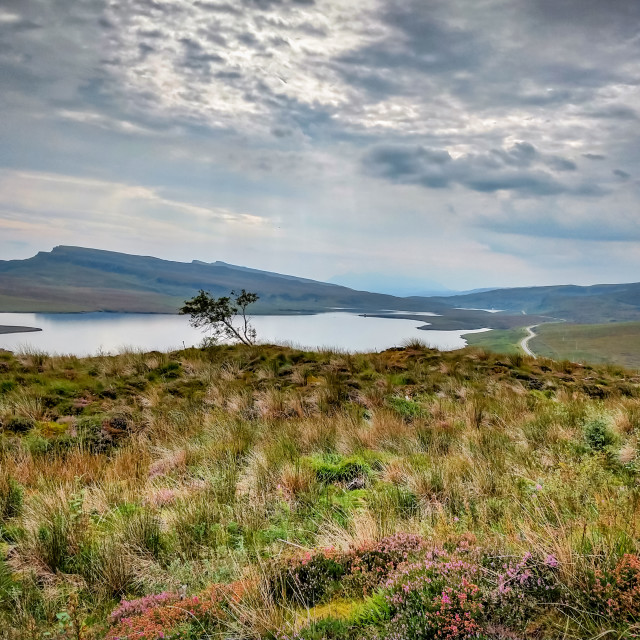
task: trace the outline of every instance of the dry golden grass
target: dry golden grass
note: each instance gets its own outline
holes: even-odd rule
[[[481,545],[518,552],[532,549],[559,558],[565,582],[579,589],[588,573],[603,557],[639,547],[640,509],[638,490],[640,419],[640,381],[634,375],[524,358],[520,365],[479,351],[445,355],[419,349],[355,356],[340,353],[312,354],[268,347],[165,354],[132,353],[86,360],[23,354],[4,377],[7,391],[0,393],[0,498],[10,495],[10,480],[20,486],[22,504],[13,516],[0,522],[0,535],[9,528],[3,551],[30,604],[0,606],[28,638],[30,621],[37,618],[39,632],[49,628],[68,591],[77,592],[102,620],[118,598],[179,588],[186,583],[193,592],[211,582],[247,578],[255,587],[233,604],[234,628],[255,637],[269,629],[294,628],[297,614],[276,604],[261,580],[261,565],[297,549],[330,546],[346,550],[396,532],[417,532],[439,545],[471,531]],[[603,422],[608,445],[588,440],[589,424]],[[37,421],[27,432],[12,432],[7,424],[16,417]]]

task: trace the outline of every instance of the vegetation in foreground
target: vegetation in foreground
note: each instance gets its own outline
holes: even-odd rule
[[[128,353],[84,359],[30,353],[0,354],[0,638],[200,639],[204,638],[355,639],[386,640],[448,638],[631,638],[640,636],[640,453],[640,377],[613,367],[593,367],[520,356],[497,356],[475,349],[441,354],[417,344],[379,354],[308,352],[269,346],[214,347],[170,353]]]

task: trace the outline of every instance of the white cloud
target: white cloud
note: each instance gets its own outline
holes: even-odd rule
[[[127,236],[152,238],[163,243],[212,241],[219,244],[221,238],[234,239],[268,235],[270,224],[265,218],[218,207],[207,207],[164,197],[158,190],[142,186],[46,173],[0,170],[0,226],[6,229],[22,230],[49,242],[52,236],[58,238],[58,243],[71,244],[87,244],[86,239],[102,238],[113,243],[126,230]]]

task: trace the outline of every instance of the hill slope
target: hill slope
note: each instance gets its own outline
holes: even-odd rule
[[[459,307],[472,308],[493,308],[515,313],[547,315],[573,322],[584,323],[602,323],[640,320],[640,282],[626,284],[604,284],[589,286],[577,286],[571,285],[502,289],[437,299],[444,303]]]
[[[150,257],[76,247],[60,246],[29,259],[0,262],[0,311],[126,311],[175,313],[185,299],[191,297],[201,288],[210,291],[215,295],[223,295],[234,289],[246,288],[259,294],[261,299],[256,308],[257,313],[325,311],[333,307],[353,308],[362,311],[395,308],[432,311],[447,307],[444,303],[417,298],[407,301],[386,295],[355,291],[341,286],[220,263],[207,264],[202,262],[182,263]]]

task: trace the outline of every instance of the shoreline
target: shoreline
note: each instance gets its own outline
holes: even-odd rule
[[[8,326],[0,325],[0,335],[23,333],[39,332],[43,329],[34,327],[14,326]]]

